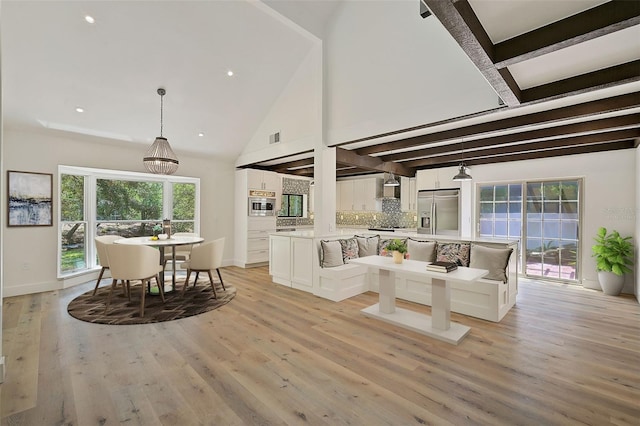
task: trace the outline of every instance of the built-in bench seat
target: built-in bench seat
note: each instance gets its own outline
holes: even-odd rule
[[[317,286],[313,293],[317,296],[337,302],[365,292],[369,290],[370,282],[370,275],[367,266],[351,264],[345,264],[340,266],[329,268],[319,268],[318,275]]]
[[[494,270],[493,277],[503,275],[503,279],[488,279],[484,278],[472,283],[451,282],[451,311],[495,322],[499,322],[515,304],[517,292],[517,242],[500,243],[457,240],[439,241],[444,245],[468,244],[470,248],[466,260],[473,259],[475,247],[477,260],[482,257],[479,253],[509,249],[514,252],[507,256],[508,262],[503,271],[495,272],[495,264],[485,267],[481,264],[472,264],[469,266],[487,269],[492,266]],[[333,244],[336,251],[336,242],[349,253],[349,241],[354,237],[344,237],[333,240],[316,240],[317,258],[314,262],[314,277],[313,294],[336,302],[369,291],[378,292],[378,271],[369,271],[365,266],[349,264],[348,259],[344,259],[344,264],[327,265],[323,252],[328,252],[328,246]],[[396,297],[402,299],[431,306],[431,285],[429,281],[418,281],[401,273],[396,273]],[[377,254],[369,252],[365,255]],[[382,238],[394,238],[383,236]]]

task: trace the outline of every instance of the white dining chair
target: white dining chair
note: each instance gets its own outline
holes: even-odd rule
[[[162,301],[165,302],[164,291],[163,287],[160,283],[158,274],[164,269],[160,262],[160,254],[158,250],[152,247],[141,245],[131,245],[111,244],[107,246],[107,252],[111,274],[113,279],[107,302],[105,309],[105,314],[110,305],[113,292],[118,280],[125,282],[129,282],[137,280],[141,281],[141,292],[140,317],[144,316],[145,299],[146,291],[146,283],[150,283],[151,278],[155,278]],[[129,296],[132,294],[129,288]]]
[[[117,235],[105,235],[103,236],[98,236],[94,238],[98,258],[98,262],[101,268],[93,293],[95,295],[99,286],[101,280],[106,270],[109,269],[109,264],[106,249],[107,244],[113,244],[114,241],[124,237]]]
[[[184,262],[189,260],[191,253],[192,247],[193,249],[194,244],[190,244],[188,245],[184,245],[176,246],[175,253],[175,258],[177,262]],[[172,234],[172,237],[198,237],[198,233],[184,232],[179,232]],[[165,256],[164,262],[165,264],[172,259],[168,256]]]
[[[193,286],[195,286],[200,272],[207,272],[214,295],[217,299],[214,280],[211,272],[214,270],[216,271],[224,291],[226,291],[219,268],[222,266],[222,259],[225,241],[224,237],[215,240],[197,245],[192,248],[190,259],[183,264],[182,268],[187,269],[187,276],[183,287],[182,294],[186,291],[192,271],[196,273]]]

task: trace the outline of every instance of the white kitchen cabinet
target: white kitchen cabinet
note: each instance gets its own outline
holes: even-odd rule
[[[290,237],[271,235],[269,241],[269,273],[272,277],[272,281],[279,284],[290,286],[291,278],[291,248]]]
[[[345,181],[337,181],[336,186],[336,207],[337,211],[353,211],[353,186],[352,181],[343,180]]]
[[[280,175],[274,172],[261,170],[252,169],[248,169],[248,189],[269,190],[278,192],[281,191],[281,182]]]
[[[382,183],[376,178],[366,178],[364,179],[341,180],[337,182],[336,191],[337,196],[336,205],[338,211],[381,211],[381,201],[378,199],[379,193],[378,189]]]
[[[281,194],[280,177],[277,173],[251,169],[236,170],[235,183],[235,210],[237,215],[235,220],[234,265],[241,267],[246,267],[263,265],[269,261],[269,234],[276,231],[276,216],[256,217],[248,216],[247,206],[250,189],[255,189],[274,192],[276,197],[276,206],[280,203]],[[261,189],[264,183],[265,189]]]
[[[313,275],[308,272],[313,270],[313,239],[307,238],[301,238],[291,237],[291,278],[292,287],[301,290],[312,292],[313,288]]]
[[[269,242],[269,272],[272,277],[272,282],[312,293],[313,287],[313,250],[313,239],[285,236],[271,235]]]
[[[401,177],[401,186],[400,190],[401,194],[401,211],[417,211],[417,191],[416,178]]]
[[[251,217],[248,222],[247,239],[247,254],[246,259],[248,264],[267,262],[269,261],[269,234],[276,231],[276,217]]]
[[[382,184],[379,179],[375,178],[368,178],[366,179],[362,179],[363,182],[362,187],[364,196],[362,202],[364,211],[381,211],[382,209],[381,202],[379,198],[379,190]],[[354,194],[355,192],[355,186],[354,188]]]

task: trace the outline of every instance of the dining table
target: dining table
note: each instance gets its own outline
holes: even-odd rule
[[[159,248],[160,254],[160,264],[163,265],[163,272],[160,276],[161,284],[166,292],[169,291],[175,291],[176,277],[176,247],[178,246],[198,244],[204,241],[204,238],[197,236],[171,236],[170,238],[162,239],[153,239],[149,236],[143,236],[141,237],[135,237],[118,239],[113,242],[115,244],[140,245],[145,245]],[[168,247],[172,248],[171,249],[172,273],[171,286],[168,290],[165,285],[165,249]]]

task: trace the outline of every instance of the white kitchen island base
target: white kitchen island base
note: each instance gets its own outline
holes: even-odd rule
[[[489,271],[480,269],[460,267],[454,271],[447,273],[432,272],[425,269],[429,262],[407,260],[399,264],[394,263],[391,258],[379,256],[369,256],[361,258],[351,259],[350,263],[365,265],[379,270],[379,303],[366,308],[361,311],[364,315],[374,318],[456,345],[470,332],[470,327],[450,322],[450,287],[446,281],[454,281],[473,282],[485,276]],[[396,296],[395,275],[396,271],[419,277],[431,279],[432,291],[432,316],[395,307]]]
[[[445,342],[457,345],[471,331],[470,327],[455,323],[450,323],[449,329],[445,330],[440,330],[432,326],[432,316],[416,312],[402,308],[396,308],[393,313],[386,313],[380,312],[379,304],[375,304],[360,311],[366,316],[383,321]]]

